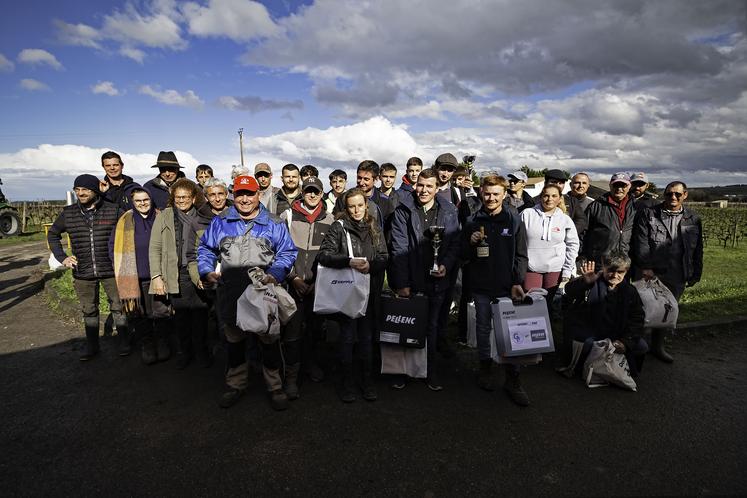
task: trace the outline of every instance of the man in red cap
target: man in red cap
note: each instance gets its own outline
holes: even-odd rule
[[[253,176],[238,176],[233,182],[234,204],[222,215],[214,218],[200,240],[197,257],[199,276],[210,283],[221,285],[221,298],[217,305],[217,311],[225,324],[228,364],[226,374],[227,389],[220,401],[220,406],[226,408],[233,406],[247,388],[249,370],[245,354],[246,344],[249,334],[236,326],[237,301],[250,282],[247,270],[258,267],[264,270],[267,275],[264,282],[276,284],[284,282],[297,257],[297,250],[291,239],[287,226],[269,212],[259,199],[260,186]],[[271,398],[271,406],[278,411],[288,408],[288,397],[284,391],[280,371],[282,361],[277,337],[258,336],[262,353],[264,378]],[[221,270],[216,272],[216,265],[219,261]]]

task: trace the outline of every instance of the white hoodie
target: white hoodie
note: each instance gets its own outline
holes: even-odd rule
[[[562,272],[561,278],[571,277],[575,267],[575,262],[579,249],[579,240],[575,226],[571,218],[558,208],[550,213],[544,213],[540,204],[533,208],[522,211],[520,216],[526,228],[528,255],[528,270],[537,273]]]

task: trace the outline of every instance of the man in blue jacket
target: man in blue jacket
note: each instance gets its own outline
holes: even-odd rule
[[[233,183],[234,203],[225,214],[214,218],[200,240],[197,259],[200,277],[211,284],[223,285],[218,311],[225,325],[228,362],[226,377],[227,390],[220,399],[220,406],[226,408],[233,406],[248,386],[248,363],[244,354],[248,333],[236,327],[236,313],[237,301],[250,282],[247,271],[255,267],[261,267],[267,274],[264,283],[278,284],[283,282],[291,269],[297,256],[297,250],[291,239],[287,226],[269,212],[259,201],[259,185],[254,177],[248,176],[238,176]],[[283,389],[280,372],[281,360],[278,337],[259,336],[262,351],[264,379],[271,397],[272,408],[282,411],[288,407],[288,398]],[[220,272],[216,271],[216,265],[219,261],[221,265]]]
[[[428,364],[427,383],[429,388],[435,391],[443,390],[437,376],[436,351],[439,335],[446,333],[446,321],[440,312],[453,281],[448,275],[456,271],[459,252],[459,230],[458,211],[453,204],[437,196],[437,171],[427,168],[419,174],[413,194],[401,196],[400,203],[395,210],[391,224],[390,243],[391,265],[388,272],[389,284],[399,297],[407,298],[416,293],[423,293],[428,297],[429,307],[427,330]],[[433,274],[434,254],[430,226],[444,227],[444,232],[437,259],[438,271]],[[403,381],[397,381],[393,387],[404,387]]]

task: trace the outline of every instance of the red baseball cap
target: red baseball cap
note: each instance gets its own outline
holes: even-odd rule
[[[234,179],[233,188],[234,196],[238,192],[243,190],[248,191],[257,192],[259,189],[259,185],[255,178],[251,176],[239,176]]]

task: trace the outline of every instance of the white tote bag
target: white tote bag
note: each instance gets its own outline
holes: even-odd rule
[[[632,283],[635,288],[636,288],[643,304],[645,315],[645,327],[654,328],[675,328],[677,322],[679,309],[677,301],[667,286],[662,281],[655,277],[647,281],[643,278]]]
[[[353,319],[365,316],[368,303],[370,287],[370,275],[361,273],[351,268],[338,269],[325,267],[319,263],[317,271],[315,286],[314,313],[327,314],[341,313]],[[348,254],[350,258],[354,257],[351,238],[348,231],[344,229],[347,240]]]
[[[624,354],[616,353],[612,340],[608,339],[600,341],[595,341],[583,367],[585,383],[589,388],[605,386],[611,383],[632,391],[637,391],[636,381],[632,378],[627,360]]]
[[[381,374],[403,374],[413,378],[427,378],[427,346],[419,349],[406,347],[395,344],[389,344],[382,342],[380,343],[381,353]]]

